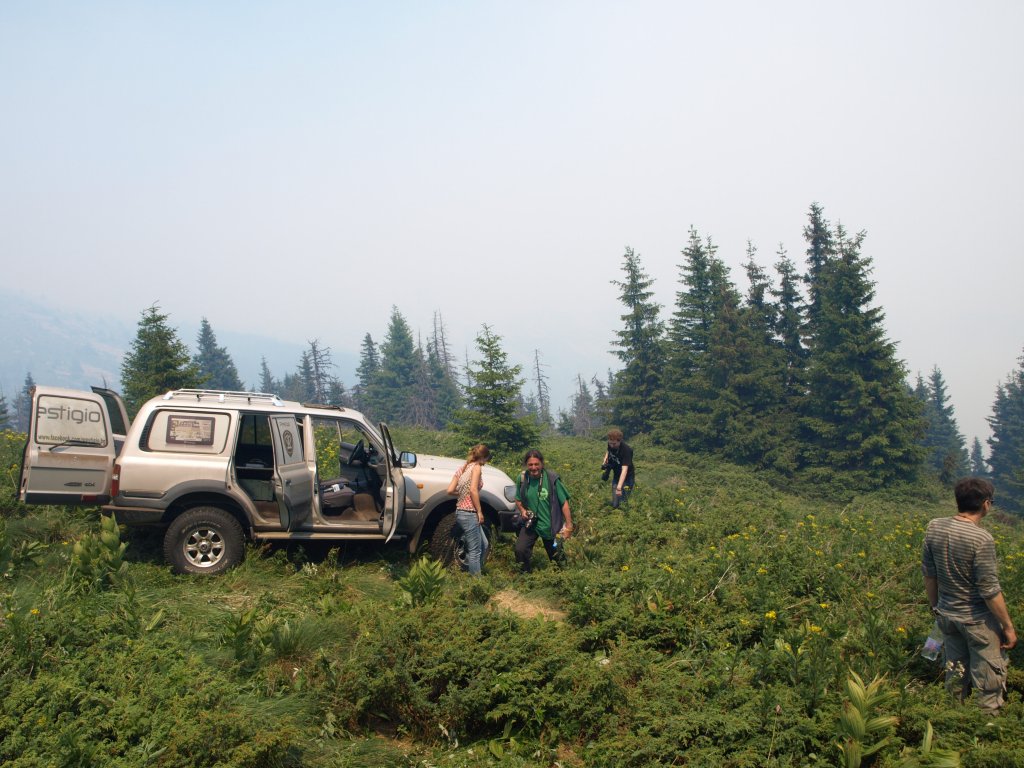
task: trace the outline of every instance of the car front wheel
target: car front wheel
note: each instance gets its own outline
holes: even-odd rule
[[[462,570],[466,570],[466,552],[461,533],[457,526],[456,514],[452,512],[445,515],[438,523],[430,539],[430,552],[432,557],[447,566],[453,564]],[[485,564],[490,552],[490,548],[494,546],[494,530],[491,524],[489,516],[485,512],[485,521],[482,526],[484,534],[488,538],[489,546],[485,551],[481,565]]]
[[[238,521],[229,513],[215,507],[196,507],[181,514],[168,527],[164,540],[164,555],[175,573],[214,575],[227,570],[241,561],[244,549],[244,534]]]

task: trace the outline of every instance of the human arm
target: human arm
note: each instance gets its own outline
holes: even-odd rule
[[[930,608],[934,613],[937,608],[938,600],[938,581],[936,577],[925,575],[924,576],[925,591],[929,602]]]
[[[615,492],[618,496],[622,494],[624,485],[628,474],[629,468],[629,464],[622,464],[620,474],[615,488]]]
[[[1002,591],[989,598],[985,598],[986,605],[1002,626],[1003,640],[999,647],[1007,650],[1012,649],[1017,644],[1017,637],[1015,629],[1009,615],[1005,600]]]
[[[446,491],[448,495],[458,495],[458,482],[462,473],[465,468],[465,464],[463,467],[455,472]]]
[[[571,512],[568,501],[567,499],[562,505],[562,512],[564,520],[563,526],[560,533],[564,539],[569,539],[574,530]]]
[[[470,490],[470,495],[477,517],[479,523],[482,524],[484,520],[479,492],[481,484],[481,468],[479,464],[474,464],[472,470],[469,486]]]

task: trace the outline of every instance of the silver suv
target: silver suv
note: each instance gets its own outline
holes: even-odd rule
[[[215,574],[241,561],[246,537],[255,541],[322,541],[407,539],[410,553],[426,538],[435,557],[447,561],[462,554],[454,536],[454,499],[446,489],[461,460],[396,451],[386,425],[372,426],[361,413],[347,408],[288,402],[270,394],[187,389],[169,392],[144,404],[132,423],[118,394],[96,387],[90,392],[36,386],[21,478],[20,499],[27,504],[99,505],[123,524],[164,526],[164,555],[176,573]],[[506,522],[514,511],[515,484],[502,470],[485,466],[481,501],[490,524]]]

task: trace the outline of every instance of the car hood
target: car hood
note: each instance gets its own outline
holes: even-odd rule
[[[422,474],[427,476],[433,481],[443,480],[446,485],[450,480],[453,474],[464,464],[464,460],[447,457],[421,454],[417,454],[417,463],[415,468],[402,470],[404,474],[416,476]],[[506,473],[490,465],[485,465],[483,469],[483,479],[485,486],[490,486],[500,493],[506,485],[514,484]]]

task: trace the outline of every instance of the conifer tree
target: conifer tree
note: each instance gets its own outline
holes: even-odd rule
[[[541,363],[539,350],[534,349],[533,381],[535,389],[535,398],[531,400],[535,405],[534,414],[536,422],[542,431],[549,430],[552,426],[550,400],[550,393],[547,375],[542,371],[545,366]]]
[[[978,437],[974,437],[972,444],[970,455],[971,467],[971,474],[978,477],[988,477],[989,471],[983,453],[982,445]]]
[[[334,366],[330,347],[322,344],[317,338],[307,342],[309,346],[308,354],[309,366],[309,388],[313,397],[313,402],[324,404],[329,404],[333,390],[336,395],[337,389],[340,384],[332,372]]]
[[[193,362],[199,371],[205,387],[213,389],[233,391],[240,391],[244,389],[236,367],[230,355],[224,346],[218,346],[216,337],[207,318],[203,316],[197,339],[197,349]]]
[[[626,247],[622,269],[625,279],[610,281],[621,290],[619,298],[626,311],[621,315],[622,325],[613,343],[617,357],[622,361],[623,367],[611,381],[611,419],[630,435],[650,432],[656,422],[661,395],[662,373],[665,362],[664,326],[659,316],[661,307],[653,301],[652,280],[643,269],[639,255],[630,247]]]
[[[895,356],[895,346],[885,338],[882,310],[871,306],[874,296],[874,285],[869,279],[870,259],[862,255],[863,231],[850,238],[840,224],[834,235],[834,255],[819,262],[814,261],[815,244],[824,237],[814,226],[805,231],[811,245],[809,289],[816,305],[808,321],[808,391],[801,421],[803,456],[812,477],[834,481],[852,490],[909,479],[917,473],[924,454],[919,442],[925,426],[919,405],[908,390],[903,365]],[[812,205],[812,225],[820,215],[820,210]]]
[[[923,412],[926,423],[922,444],[925,450],[925,466],[944,484],[951,487],[961,477],[967,474],[969,467],[969,458],[964,437],[959,431],[955,418],[953,406],[949,402],[946,385],[939,368],[935,366],[926,383],[919,375],[914,395],[923,402]]]
[[[123,399],[130,415],[134,416],[143,403],[153,397],[174,389],[199,387],[202,379],[198,366],[193,362],[186,346],[180,339],[176,330],[167,325],[169,315],[159,311],[158,305],[154,304],[142,312],[136,334],[122,363],[121,375]]]
[[[13,425],[6,397],[2,391],[0,391],[0,431],[8,430],[11,429]]]
[[[413,395],[409,400],[408,410],[405,420],[405,424],[433,429],[438,428],[437,419],[437,402],[428,357],[420,341],[415,350],[414,384],[412,390]]]
[[[449,366],[451,358],[447,356],[449,363],[445,363],[446,356],[441,353],[435,345],[428,345],[426,362],[435,413],[433,421],[433,428],[438,429],[444,428],[461,405],[461,397],[458,385]]]
[[[992,435],[988,440],[990,450],[988,464],[991,469],[991,478],[996,487],[1000,506],[1018,514],[1024,514],[1024,355],[1021,356],[1019,367],[1009,375],[1006,381],[998,386],[991,416],[987,419],[992,429]]]
[[[356,372],[357,380],[354,395],[355,402],[358,408],[368,414],[374,413],[376,409],[372,400],[373,394],[373,388],[380,370],[380,361],[377,347],[370,334],[366,333],[361,346],[360,361]]]
[[[795,413],[806,390],[806,371],[807,351],[803,343],[804,307],[799,288],[799,278],[794,264],[788,257],[784,248],[780,247],[775,268],[779,278],[778,287],[771,291],[775,300],[774,323],[774,336],[783,353],[785,370],[783,385],[788,410]]]
[[[387,334],[380,348],[380,368],[371,387],[371,397],[378,420],[399,424],[411,424],[413,419],[413,400],[419,363],[410,327],[397,308],[393,306]]]
[[[532,420],[519,415],[522,385],[521,366],[509,364],[507,356],[501,346],[501,339],[485,324],[475,341],[480,356],[475,365],[469,367],[469,378],[472,383],[466,389],[465,406],[455,414],[454,428],[468,446],[482,441],[498,452],[517,452],[538,440],[538,430]]]
[[[275,394],[281,387],[280,383],[274,378],[264,355],[261,359],[261,367],[258,391],[269,394]]]
[[[663,382],[664,397],[654,433],[660,441],[698,451],[703,450],[708,428],[706,401],[710,384],[710,349],[712,328],[725,302],[738,305],[738,294],[728,275],[728,269],[716,254],[717,249],[709,238],[704,243],[695,229],[691,228],[689,242],[683,253],[684,261],[680,268],[682,289],[676,294],[676,308],[668,327],[665,375]]]
[[[593,415],[594,407],[593,398],[582,376],[577,375],[577,390],[574,396],[571,411],[572,435],[579,437],[591,437],[594,430]]]
[[[22,388],[15,403],[16,431],[25,432],[29,430],[32,401],[32,391],[35,386],[35,382],[30,372],[27,372]]]

